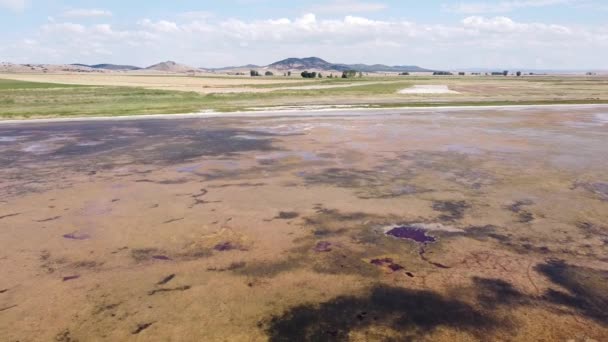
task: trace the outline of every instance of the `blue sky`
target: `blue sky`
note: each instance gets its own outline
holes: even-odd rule
[[[302,57],[314,55],[336,62],[356,63],[417,64],[425,67],[444,68],[488,67],[493,68],[608,69],[608,2],[603,0],[503,0],[495,1],[473,0],[382,1],[368,0],[294,1],[259,0],[191,1],[124,1],[0,0],[0,61],[39,63],[99,63],[104,62],[146,65],[169,59],[197,66],[220,66],[252,63],[265,64],[287,57]]]

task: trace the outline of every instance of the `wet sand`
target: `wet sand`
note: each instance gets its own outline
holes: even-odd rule
[[[111,341],[126,340],[167,341],[427,340],[438,341],[499,340],[604,340],[608,338],[608,158],[608,123],[606,107],[585,107],[442,110],[409,110],[345,115],[203,118],[14,123],[0,125],[0,336],[7,341]]]

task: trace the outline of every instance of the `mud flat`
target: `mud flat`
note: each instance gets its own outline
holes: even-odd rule
[[[450,88],[446,85],[414,85],[414,86],[400,90],[398,94],[460,94],[459,92],[448,89]]]
[[[8,341],[236,340],[256,341],[331,340],[341,341],[428,340],[439,341],[470,340],[606,340],[608,336],[608,182],[608,125],[605,107],[571,107],[477,108],[373,111],[350,109],[334,112],[216,117],[185,117],[180,120],[148,119],[5,123],[0,126],[0,334]]]

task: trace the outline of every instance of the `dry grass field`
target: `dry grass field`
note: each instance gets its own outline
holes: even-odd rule
[[[309,107],[318,105],[327,107],[349,105],[367,107],[440,106],[453,105],[462,106],[532,104],[595,104],[608,102],[608,76],[585,77],[581,76],[488,77],[458,76],[378,76],[348,79],[330,78],[307,80],[297,77],[250,77],[123,74],[125,73],[83,74],[14,74],[0,74],[0,118],[25,118],[71,116],[103,116],[149,114],[193,113],[204,111],[239,111],[294,106]],[[447,92],[424,91],[425,87],[431,89],[447,89]],[[406,90],[414,87],[418,90],[411,92]]]

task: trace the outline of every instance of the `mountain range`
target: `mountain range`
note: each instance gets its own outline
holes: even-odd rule
[[[368,65],[366,64],[353,64],[331,63],[315,56],[307,58],[289,58],[264,66],[250,64],[241,66],[237,66],[217,68],[197,68],[170,61],[159,63],[145,68],[129,65],[101,64],[92,65],[80,64],[72,64],[75,66],[86,67],[99,70],[122,71],[147,70],[166,72],[177,72],[175,73],[198,71],[227,72],[235,70],[264,69],[280,71],[302,71],[306,70],[317,71],[336,71],[340,72],[348,70],[354,70],[362,72],[430,72],[434,71],[416,66],[409,66],[405,65],[397,66],[389,66],[381,64]]]
[[[433,72],[433,70],[426,69],[416,66],[389,66],[381,64],[368,65],[366,64],[351,64],[331,63],[317,57],[310,57],[306,58],[288,58],[268,65],[267,68],[285,71],[292,70],[305,70],[309,69],[313,70],[334,71],[339,71],[354,70],[362,72]]]
[[[117,71],[122,70],[128,71],[133,70],[141,70],[142,68],[134,66],[128,65],[103,64],[89,65],[76,63],[71,65],[77,66],[86,67],[94,69],[111,70]]]

